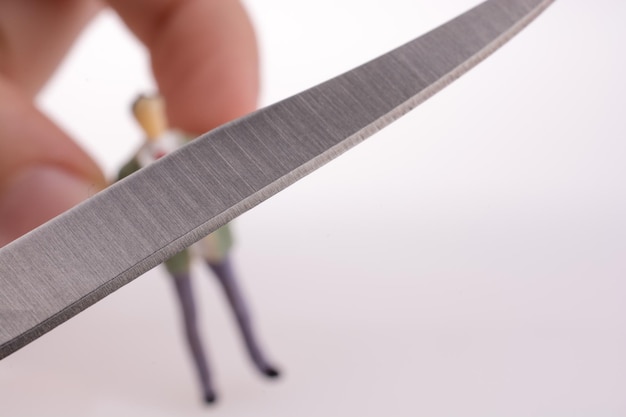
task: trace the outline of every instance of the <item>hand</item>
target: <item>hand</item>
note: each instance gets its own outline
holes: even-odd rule
[[[204,132],[255,109],[258,91],[258,57],[253,29],[241,4],[236,0],[3,0],[0,4],[0,247],[71,207],[105,186],[105,180],[99,168],[71,139],[33,105],[34,97],[53,72],[81,30],[104,7],[112,7],[150,51],[154,75],[160,91],[167,103],[170,125],[191,132]]]

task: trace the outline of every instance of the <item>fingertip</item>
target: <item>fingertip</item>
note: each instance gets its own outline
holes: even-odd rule
[[[259,68],[256,38],[252,24],[242,4],[235,0],[197,1],[165,0],[156,2],[144,0],[110,0],[110,4],[114,7],[133,31],[146,45],[151,52],[153,70],[160,90],[167,102],[169,119],[172,126],[188,131],[202,133],[256,109],[259,87]]]
[[[204,132],[256,109],[259,86],[259,69],[257,43],[252,25],[240,2],[230,1],[213,2],[193,2],[172,15],[166,29],[152,44],[153,70],[169,106],[168,114],[173,125],[195,132]]]
[[[99,184],[54,165],[37,165],[27,167],[13,175],[4,185],[0,198],[0,247],[19,237],[86,199],[98,190]]]
[[[5,244],[44,222],[70,208],[106,186],[104,176],[93,160],[59,129],[36,109],[30,101],[0,77],[0,244]]]

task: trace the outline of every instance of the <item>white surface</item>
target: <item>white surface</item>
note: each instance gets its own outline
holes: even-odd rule
[[[235,225],[240,240],[235,257],[265,342],[287,376],[277,384],[267,384],[255,376],[244,358],[225,305],[208,274],[197,270],[202,320],[222,403],[209,411],[202,407],[178,326],[178,315],[166,275],[155,270],[0,363],[0,416],[169,416],[174,415],[257,416],[626,416],[626,220],[626,165],[626,92],[624,51],[626,3],[616,0],[560,0],[520,36],[459,81],[403,119],[323,169],[241,217]],[[336,1],[297,2],[269,0],[249,3],[258,28],[264,61],[264,103],[268,104],[336,74],[420,34],[478,2],[474,1]],[[126,109],[135,94],[151,86],[144,54],[111,14],[103,14],[91,28],[41,98],[41,105],[83,142],[109,174],[115,171],[141,138]]]

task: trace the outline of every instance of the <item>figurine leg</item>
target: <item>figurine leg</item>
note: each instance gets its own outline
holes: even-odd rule
[[[191,283],[189,273],[181,273],[173,276],[176,290],[180,303],[183,316],[186,336],[188,344],[194,360],[203,391],[204,399],[207,403],[212,403],[217,399],[211,381],[211,376],[200,337],[197,326],[196,312]]]
[[[279,371],[267,361],[258,344],[252,328],[251,320],[243,297],[236,281],[231,264],[228,258],[226,258],[219,263],[207,262],[208,265],[220,282],[234,313],[248,352],[253,362],[259,371],[264,375],[270,378],[274,378],[280,375]]]

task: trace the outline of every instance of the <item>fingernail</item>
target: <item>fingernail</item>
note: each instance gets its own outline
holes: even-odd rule
[[[0,245],[1,247],[84,200],[97,191],[95,183],[75,175],[68,171],[56,166],[49,165],[31,167],[20,171],[5,183],[0,189]]]

